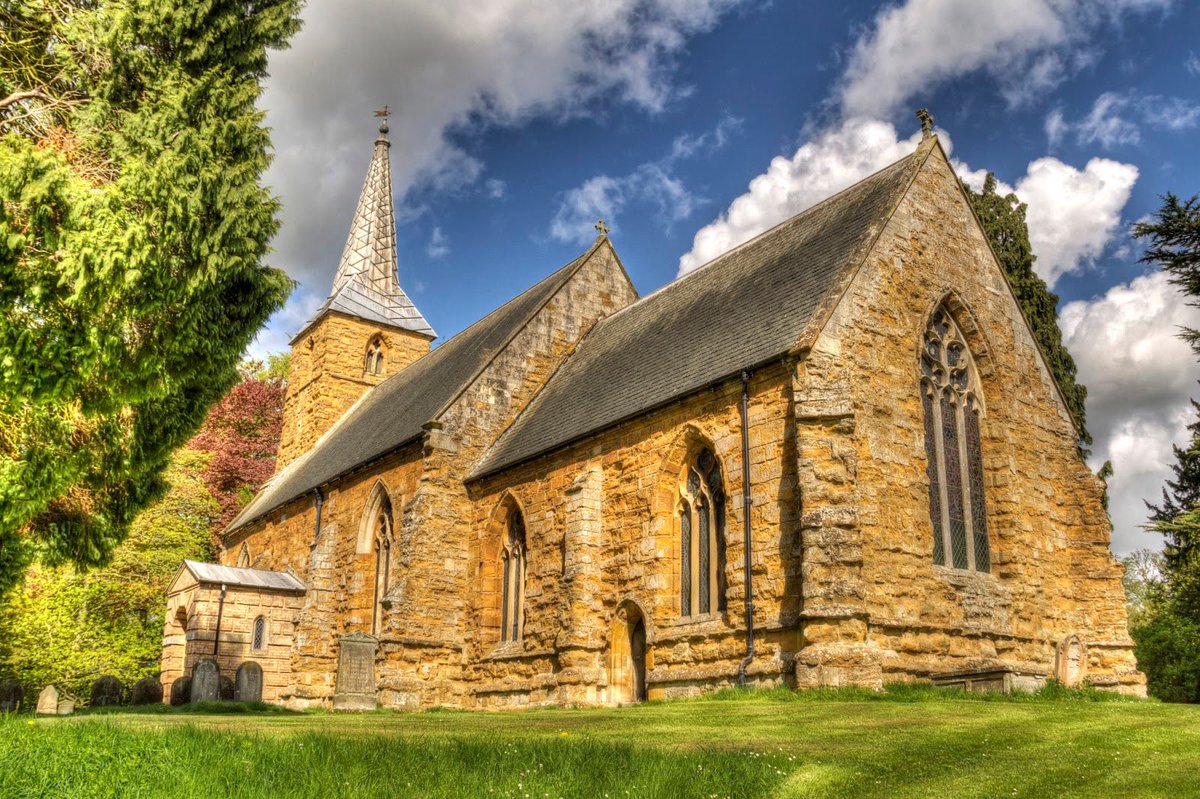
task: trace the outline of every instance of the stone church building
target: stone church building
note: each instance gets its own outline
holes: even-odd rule
[[[398,284],[387,128],[381,128],[331,295],[294,339],[277,472],[225,532],[219,565],[185,563],[169,591],[161,677],[168,684],[214,653],[224,675],[250,659],[263,666],[263,699],[296,707],[501,707],[544,704],[612,704],[683,695],[730,685],[837,686],[920,680],[971,687],[1031,687],[1050,677],[1144,695],[1128,634],[1120,567],[1111,555],[1102,484],[1079,457],[1072,418],[944,151],[926,121],[926,136],[912,154],[645,297],[639,297],[604,229],[588,250],[443,344]]]

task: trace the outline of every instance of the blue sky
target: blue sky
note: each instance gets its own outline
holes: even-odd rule
[[[386,103],[396,112],[391,122],[401,284],[444,340],[581,252],[596,234],[591,225],[602,215],[637,288],[644,294],[911,150],[918,130],[914,109],[928,106],[962,176],[975,183],[989,169],[1026,201],[1040,271],[1061,296],[1064,334],[1090,390],[1089,411],[1097,464],[1111,457],[1115,552],[1158,543],[1140,530],[1143,497],[1154,497],[1188,417],[1187,399],[1200,375],[1186,346],[1172,338],[1172,325],[1200,323],[1171,288],[1137,261],[1140,250],[1128,237],[1128,225],[1154,210],[1166,190],[1187,196],[1200,191],[1200,7],[1182,0],[911,0],[895,3],[764,3],[747,0],[609,0],[605,2],[365,0],[311,0],[293,49],[274,55],[263,104],[278,156],[267,178],[284,204],[273,260],[300,282],[300,289],[254,344],[253,354],[280,351],[328,291],[375,135],[373,109]]]

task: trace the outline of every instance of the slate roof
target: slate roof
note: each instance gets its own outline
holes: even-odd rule
[[[392,451],[422,435],[422,425],[438,416],[446,404],[457,396],[595,251],[599,241],[587,252],[388,379],[371,389],[306,453],[268,481],[252,501],[227,528],[227,533],[363,464]]]
[[[717,382],[786,355],[826,297],[840,285],[839,276],[861,259],[899,200],[928,149],[921,149],[599,322],[533,402],[499,440],[471,475],[471,479],[491,474],[557,448]]]
[[[182,568],[187,569],[198,582],[204,584],[238,586],[266,590],[274,590],[304,593],[306,589],[303,583],[290,573],[249,568],[234,567],[213,563],[205,563],[185,559]]]

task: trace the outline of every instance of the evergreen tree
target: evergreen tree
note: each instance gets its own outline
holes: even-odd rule
[[[1026,218],[1027,205],[1019,201],[1015,194],[1000,195],[997,191],[997,182],[993,173],[988,173],[982,191],[977,193],[964,183],[964,188],[1001,264],[1004,268],[1017,300],[1030,324],[1035,338],[1062,393],[1079,433],[1081,454],[1093,442],[1086,426],[1086,388],[1076,381],[1076,365],[1070,353],[1063,344],[1057,313],[1058,296],[1050,291],[1045,281],[1032,269],[1036,259],[1029,240]]]
[[[33,558],[88,567],[104,563],[136,514],[165,489],[161,475],[172,451],[193,434],[209,406],[237,381],[237,361],[258,329],[292,289],[284,273],[262,266],[276,225],[277,204],[260,181],[268,160],[268,134],[256,106],[270,48],[283,47],[298,27],[299,0],[41,0],[0,0],[0,594],[10,587]]]

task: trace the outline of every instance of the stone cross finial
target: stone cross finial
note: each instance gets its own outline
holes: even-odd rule
[[[606,236],[609,232],[609,226],[604,222],[606,220],[600,219],[594,227],[600,234]]]
[[[933,126],[934,122],[931,113],[925,108],[919,108],[916,113],[917,118],[920,119],[923,138],[927,138],[933,135]]]

